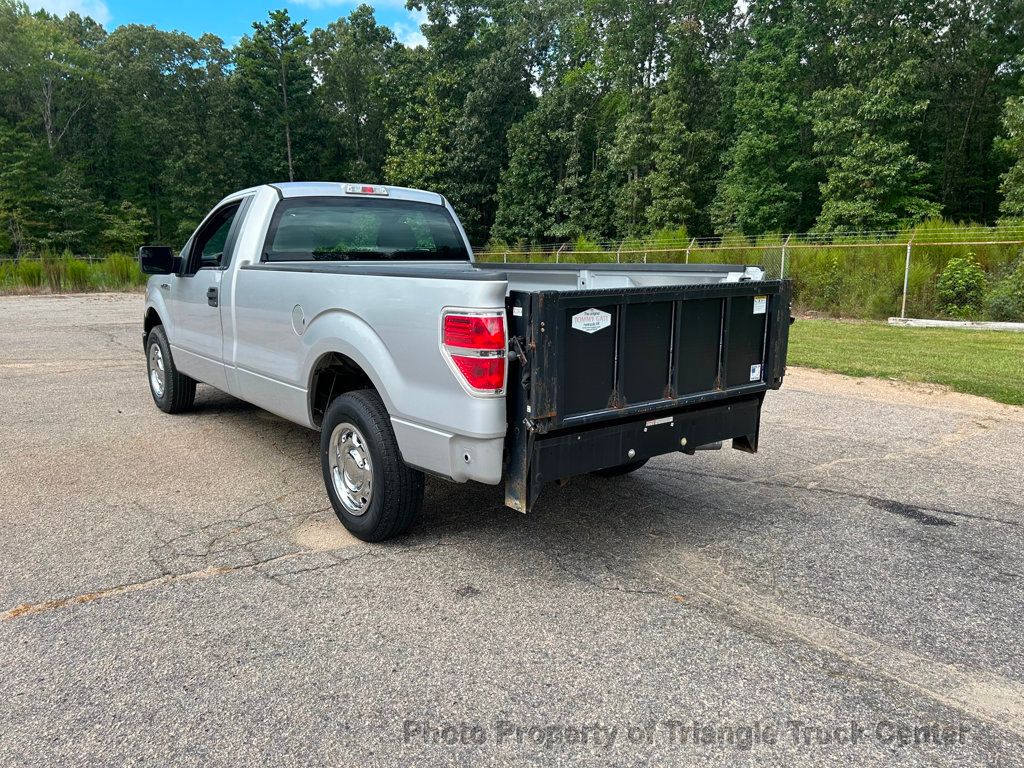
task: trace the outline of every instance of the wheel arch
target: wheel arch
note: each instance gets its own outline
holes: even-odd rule
[[[151,330],[155,327],[164,325],[162,318],[155,307],[149,306],[146,310],[144,318],[144,323],[143,340],[144,352]]]
[[[359,316],[343,310],[331,309],[318,314],[309,322],[302,336],[307,348],[303,369],[307,374],[299,379],[305,381],[307,396],[307,416],[310,426],[319,430],[326,409],[332,399],[338,395],[356,389],[369,388],[377,391],[390,415],[397,415],[390,388],[402,389],[402,375],[386,343],[368,323]]]
[[[310,371],[308,385],[308,405],[311,424],[318,429],[321,425],[324,415],[331,402],[338,396],[355,390],[372,389],[380,394],[380,390],[371,375],[352,357],[337,351],[328,351],[318,356]]]
[[[154,326],[163,325],[163,321],[158,311],[153,307],[149,307],[146,312],[144,322],[144,330],[147,335]]]

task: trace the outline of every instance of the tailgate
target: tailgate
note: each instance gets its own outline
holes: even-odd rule
[[[619,455],[595,445],[592,457],[571,456],[567,448],[574,440],[581,450],[599,436],[582,434],[604,428],[603,445],[627,438],[629,426],[678,413],[671,425],[689,413],[691,425],[710,441],[729,438],[746,439],[746,449],[756,450],[756,433],[714,434],[713,424],[728,424],[713,407],[747,409],[756,404],[755,423],[759,418],[760,402],[766,389],[780,387],[785,371],[791,296],[790,281],[745,282],[602,290],[509,292],[508,317],[513,346],[508,386],[509,430],[509,482],[553,480],[574,470],[591,472]],[[564,460],[540,468],[535,457],[544,454],[544,443]],[[524,484],[519,493],[507,493],[508,501],[524,511],[529,505]],[[707,413],[699,428],[692,424],[695,413]],[[667,452],[650,445],[647,455]]]

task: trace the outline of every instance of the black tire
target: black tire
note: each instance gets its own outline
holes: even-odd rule
[[[386,408],[377,392],[368,389],[351,392],[338,397],[329,405],[323,420],[321,436],[321,459],[324,482],[332,505],[340,521],[355,537],[368,542],[379,542],[404,534],[417,519],[423,503],[424,474],[407,466],[403,461]],[[349,484],[349,467],[358,478],[360,488],[365,487],[365,475],[360,475],[367,450],[370,461],[371,492],[367,500]],[[335,430],[340,440],[346,438],[345,424],[356,427],[356,437],[348,436],[350,464],[344,467],[334,446]],[[359,505],[365,501],[366,507],[354,512],[339,495],[335,481],[336,470],[339,484],[348,495],[348,504]]]
[[[196,381],[178,371],[174,363],[168,341],[162,325],[157,325],[150,330],[146,342],[147,379],[155,404],[163,411],[170,414],[185,412],[192,408],[196,391]],[[158,348],[164,366],[163,391],[158,394],[158,389],[153,380],[152,369],[154,362],[153,347]]]
[[[647,464],[648,459],[643,459],[624,464],[619,466],[606,468],[594,472],[594,474],[604,477],[617,477],[632,473],[640,469]]]

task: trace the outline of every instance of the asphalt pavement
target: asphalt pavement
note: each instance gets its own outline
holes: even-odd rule
[[[380,546],[358,543],[335,520],[321,482],[317,435],[202,385],[194,413],[171,417],[155,409],[146,386],[139,295],[0,298],[0,765],[295,765],[804,765],[1024,766],[1024,410],[930,388],[792,370],[782,390],[767,395],[758,455],[731,450],[660,457],[632,477],[588,477],[545,490],[535,510],[525,517],[504,507],[501,489],[428,480],[424,516],[410,536]]]

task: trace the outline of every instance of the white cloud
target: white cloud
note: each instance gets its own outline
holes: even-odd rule
[[[393,26],[393,30],[398,40],[403,44],[410,47],[426,47],[429,43],[419,27],[427,22],[427,14],[425,8],[417,11],[410,11],[410,23],[396,22]]]
[[[388,24],[400,42],[409,47],[427,46],[427,40],[420,30],[420,25],[427,22],[427,14],[425,9],[409,11],[406,8],[406,0],[371,0],[368,4],[377,9],[384,7],[399,9],[408,12],[409,21],[396,21]],[[327,7],[346,6],[354,9],[359,4],[361,0],[292,0],[296,5],[308,7],[315,10]]]
[[[82,16],[87,16],[104,25],[108,25],[111,20],[111,14],[104,0],[28,0],[28,5],[32,11],[43,9],[50,13],[63,17],[69,12],[73,11]]]

